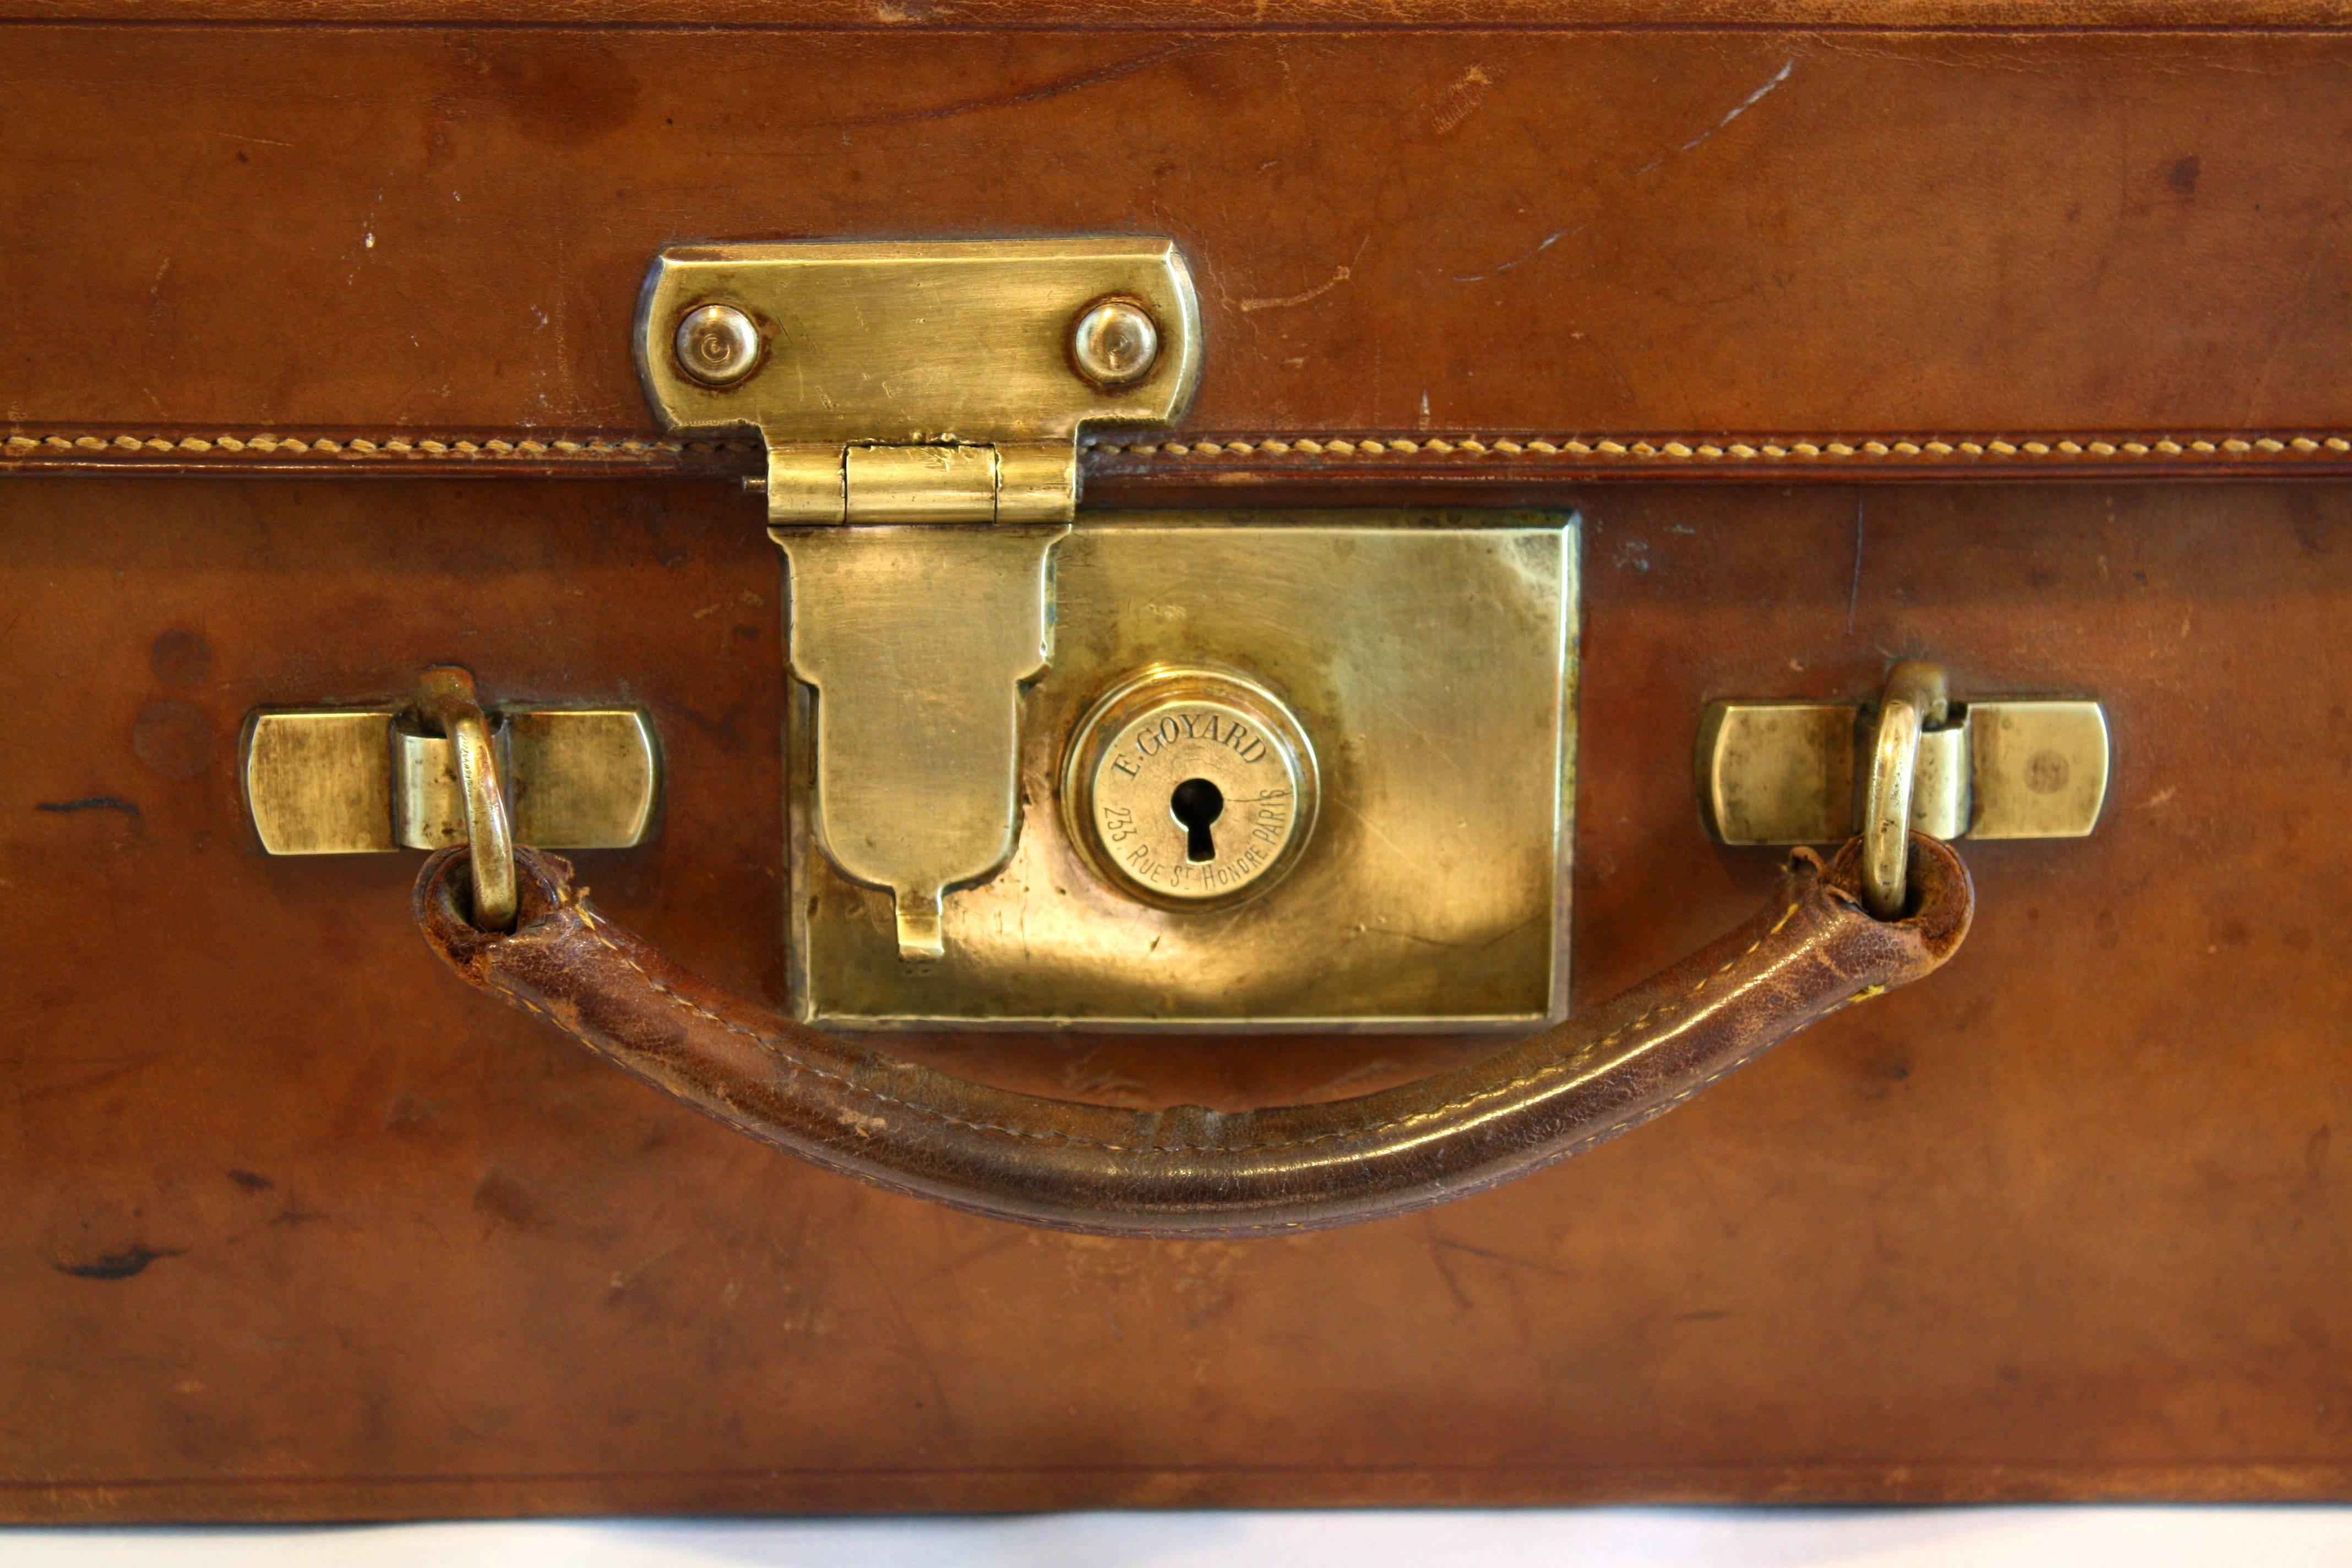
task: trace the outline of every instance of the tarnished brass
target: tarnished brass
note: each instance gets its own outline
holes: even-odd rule
[[[423,727],[414,718],[394,723],[392,730],[394,837],[399,846],[431,852],[467,842],[467,819],[457,743],[436,727]],[[504,724],[491,726],[492,745],[502,752],[507,738]],[[508,767],[499,768],[501,778],[509,776]]]
[[[516,841],[533,847],[583,849],[628,847],[644,842],[652,829],[657,800],[658,769],[654,731],[646,714],[636,709],[577,709],[515,707],[499,710]]]
[[[852,446],[843,455],[845,521],[853,523],[916,523],[971,521],[976,517],[992,519],[999,486],[997,448],[992,446]]]
[[[674,351],[678,366],[691,380],[707,386],[722,387],[739,381],[757,365],[762,346],[758,328],[741,310],[724,304],[713,304],[687,312],[674,335]]]
[[[908,960],[933,960],[942,953],[941,900],[947,889],[986,876],[1012,853],[1016,826],[1015,778],[1019,742],[1018,683],[1038,672],[1049,655],[1047,558],[1067,526],[982,529],[773,530],[790,564],[790,666],[800,681],[819,694],[813,706],[815,796],[811,807],[813,835],[846,875],[892,895],[896,952]]]
[[[1197,304],[1190,274],[1172,241],[1142,237],[934,243],[806,243],[677,247],[656,258],[642,296],[635,347],[646,396],[668,428],[691,435],[756,429],[769,448],[763,493],[772,535],[789,560],[793,671],[821,692],[813,836],[848,877],[891,892],[898,951],[908,961],[935,960],[942,952],[940,902],[946,889],[990,873],[1013,851],[1017,741],[1014,687],[1044,666],[1053,606],[1049,557],[1077,509],[1077,436],[1087,423],[1160,424],[1173,418],[1190,397],[1202,362]]]
[[[1068,831],[1100,876],[1148,900],[1182,907],[1237,901],[1265,889],[1290,866],[1316,821],[1318,780],[1313,750],[1300,724],[1279,697],[1246,678],[1222,671],[1169,667],[1150,670],[1111,689],[1080,721],[1070,745],[1061,784]]]
[[[2109,737],[2103,710],[2095,700],[2082,699],[1952,700],[1944,728],[1927,728],[1920,734],[1906,818],[1912,830],[1940,838],[2077,837],[2093,832],[2103,807],[2109,771]],[[1870,744],[1861,727],[1865,712],[1854,705],[1727,701],[1711,704],[1702,719],[1696,758],[1701,811],[1710,832],[1727,845],[1779,845],[1833,842],[1859,830],[1867,818],[1858,761]]]
[[[1916,749],[1908,819],[1911,829],[1945,841],[1971,835],[1971,728],[1967,722],[1952,723],[1947,717],[1940,726],[1921,732]],[[2000,837],[1978,833],[1975,837]]]
[[[1101,386],[1130,385],[1150,374],[1159,354],[1159,331],[1148,310],[1134,301],[1110,299],[1092,306],[1078,318],[1072,331],[1071,353],[1079,373]]]
[[[1577,586],[1574,521],[1552,514],[1351,510],[1271,517],[1210,512],[1091,515],[1057,546],[1053,661],[1016,699],[1019,767],[1009,799],[1020,824],[1002,868],[945,898],[940,959],[903,964],[890,899],[849,879],[814,846],[831,768],[830,691],[799,693],[791,712],[792,986],[799,1014],[831,1027],[1030,1027],[1310,1030],[1524,1027],[1565,1013]],[[1090,816],[1063,795],[1088,715],[1143,674],[1206,665],[1263,694],[1220,693],[1233,711],[1266,715],[1269,697],[1294,717],[1300,761],[1313,760],[1320,805],[1297,816],[1290,862],[1239,900],[1191,900],[1107,874],[1088,845]],[[924,731],[896,734],[911,751]]]
[[[413,710],[387,704],[348,709],[261,710],[248,717],[242,772],[248,809],[264,849],[273,855],[374,853],[406,847],[434,849],[467,841],[466,810],[455,743],[419,722]],[[656,803],[658,770],[652,727],[640,710],[623,709],[549,709],[514,707],[488,712],[493,757],[507,796],[514,841],[551,848],[622,848],[643,841],[651,829]]]
[[[460,668],[443,667],[425,670],[419,680],[419,714],[446,734],[454,762],[457,794],[463,816],[472,894],[472,918],[478,926],[495,931],[511,930],[516,920],[518,899],[510,818],[488,721],[479,705],[472,675]]]
[[[245,730],[242,776],[250,815],[264,850],[274,857],[388,852],[402,847],[395,835],[391,733],[398,708],[385,705],[362,708],[260,710],[249,716]]]
[[[1087,423],[1164,424],[1189,400],[1201,365],[1198,309],[1191,276],[1171,240],[1126,237],[922,243],[807,243],[683,247],[661,253],[645,284],[635,342],[646,398],[669,429],[688,435],[757,430],[769,445],[768,517],[778,527],[843,522],[1068,521],[1076,501],[1076,437]],[[981,449],[970,459],[937,458],[952,504],[920,486],[896,459],[845,456],[854,448]],[[708,341],[719,354],[692,373],[678,359]],[[718,328],[750,322],[757,347]],[[999,461],[989,449],[1025,448]]]
[[[1906,900],[1915,781],[1923,733],[1946,724],[1948,708],[1946,677],[1941,668],[1920,660],[1903,660],[1893,668],[1880,699],[1867,771],[1862,830],[1864,902],[1882,921],[1898,918]]]
[[[2109,778],[2111,740],[2100,704],[2087,700],[1976,702],[1970,705],[1972,837],[1982,838],[2076,837],[2088,834],[2099,817]]]

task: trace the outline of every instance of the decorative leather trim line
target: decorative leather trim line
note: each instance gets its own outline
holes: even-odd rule
[[[378,438],[352,436],[282,437],[262,432],[238,436],[46,435],[13,435],[0,441],[0,458],[38,461],[47,458],[184,456],[220,459],[258,455],[265,458],[320,456],[348,460],[483,459],[517,458],[530,461],[751,456],[761,450],[757,443],[630,438],[584,437],[387,436]]]
[[[1666,437],[1523,437],[1461,436],[1202,438],[1138,443],[1088,442],[1090,452],[1145,458],[1381,458],[1399,457],[1486,459],[1592,458],[1642,464],[1953,462],[1988,459],[1996,463],[2110,461],[2134,463],[2244,458],[2339,457],[2352,455],[2352,436],[2335,434],[2287,436],[2233,434],[2188,437],[1903,437],[1885,439],[1785,437],[1708,439]]]
[[[1125,479],[1175,479],[1207,467],[1274,478],[1283,474],[1510,477],[1512,473],[1636,475],[1837,468],[1940,474],[2085,468],[2218,470],[2305,467],[2352,468],[2352,431],[2238,432],[1700,437],[1677,435],[1486,436],[1472,434],[1203,435],[1150,441],[1087,440],[1083,447],[1091,471]],[[304,471],[402,467],[438,473],[487,466],[541,474],[628,471],[742,474],[755,470],[762,449],[758,442],[600,435],[518,434],[279,435],[269,433],[171,436],[131,432],[14,434],[0,438],[0,470]]]

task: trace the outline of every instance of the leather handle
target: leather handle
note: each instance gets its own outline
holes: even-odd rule
[[[521,917],[511,934],[476,929],[466,917],[466,849],[445,850],[427,861],[415,889],[415,910],[430,946],[472,984],[539,1016],[630,1073],[758,1139],[845,1174],[967,1210],[1034,1224],[1104,1234],[1204,1237],[1281,1233],[1399,1214],[1474,1192],[1578,1153],[1664,1112],[1822,1016],[1935,970],[1961,942],[1972,916],[1973,892],[1964,866],[1944,843],[1914,836],[1911,913],[1882,922],[1862,907],[1859,843],[1849,843],[1828,866],[1799,850],[1781,894],[1740,929],[1612,1001],[1465,1068],[1349,1100],[1226,1114],[1194,1106],[1139,1112],[984,1087],[815,1031],[717,992],[590,908],[561,858],[519,848]]]

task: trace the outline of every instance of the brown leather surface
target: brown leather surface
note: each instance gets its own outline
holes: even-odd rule
[[[2323,5],[2037,5],[2004,31],[1969,0],[1660,8],[1655,27],[1585,0],[1541,14],[1426,10],[1417,28],[1359,31],[1355,0],[1235,32],[1228,10],[1034,11],[1042,26],[800,26],[841,11],[645,0],[646,27],[263,26],[333,11],[205,2],[257,26],[131,26],[100,0],[60,0],[96,23],[0,26],[1,416],[0,636],[9,742],[0,806],[0,1513],[19,1519],[298,1518],[636,1510],[2352,1495],[2352,1206],[2332,1128],[2351,1122],[2347,816],[2352,490],[2333,482],[2125,483],[2215,472],[2326,474],[2352,438],[2340,211],[2352,146],[2347,37]],[[1182,431],[1090,460],[1097,499],[1572,500],[1588,519],[1573,961],[1580,996],[1612,995],[1738,921],[1770,889],[1775,856],[1709,844],[1687,784],[1693,726],[1711,697],[1861,698],[1903,653],[1945,661],[1960,694],[2083,690],[2105,701],[2118,743],[2107,819],[2088,841],[1968,847],[1984,907],[1966,953],[1934,981],[1837,1016],[1651,1128],[1549,1173],[1414,1216],[1253,1243],[1120,1240],[1014,1228],[841,1181],[694,1116],[441,973],[415,937],[408,859],[271,861],[252,850],[232,773],[237,723],[253,705],[394,698],[431,662],[467,664],[493,696],[646,703],[668,766],[660,837],[580,862],[602,905],[732,993],[783,999],[778,567],[750,502],[704,472],[739,459],[658,448],[629,372],[628,318],[646,258],[677,239],[1087,230],[1174,234],[1202,277],[1210,374]],[[1315,1102],[1461,1065],[1462,1041],[962,1038],[903,1042],[935,1068],[1010,1089],[1118,1105]],[[40,478],[40,467],[187,463],[246,471],[603,473],[595,484]],[[1848,485],[1849,477],[2063,477],[2066,485]],[[500,0],[481,17],[570,17],[567,0]],[[1570,482],[1766,475],[1771,486]]]
[[[631,317],[644,268],[660,247],[693,238],[1136,231],[1179,238],[1201,279],[1209,360],[1187,429],[1226,444],[1345,437],[1347,454],[1260,453],[1283,469],[1391,460],[1393,438],[1450,474],[1493,470],[1503,439],[1653,449],[1631,467],[1739,468],[1736,447],[1812,446],[1811,467],[1912,468],[1929,443],[1985,447],[1936,468],[2048,467],[1985,458],[1994,441],[2082,448],[2058,468],[2189,472],[2229,459],[2338,462],[2352,451],[2352,386],[2338,372],[2352,315],[2336,218],[2352,163],[2352,34],[2291,29],[1843,32],[1792,27],[1196,30],[121,26],[5,25],[0,296],[26,303],[0,321],[12,461],[86,460],[76,441],[164,443],[327,438],[346,463],[359,442],[654,438],[630,360]],[[1557,465],[1499,466],[1557,483]]]
[[[637,1084],[441,971],[408,912],[414,857],[274,861],[251,850],[231,768],[237,722],[256,704],[397,697],[426,660],[465,661],[492,697],[641,700],[659,724],[668,772],[660,836],[642,850],[577,858],[600,905],[730,992],[783,1001],[778,564],[752,503],[719,485],[21,479],[0,485],[0,601],[11,744],[0,810],[0,1510],[14,1518],[309,1517],[444,1512],[1541,1501],[1615,1498],[1839,1500],[2351,1495],[2351,1198],[2335,1129],[2352,1125],[2342,1020],[2352,1014],[2347,817],[2352,490],[2315,485],[1580,489],[1587,558],[1573,953],[1579,1005],[1619,992],[1739,921],[1771,892],[1780,856],[1714,847],[1699,826],[1687,772],[1700,707],[1717,696],[1863,697],[1895,653],[1943,659],[1959,694],[2089,691],[2105,701],[2117,743],[2107,818],[2086,841],[1963,846],[1982,901],[1965,952],[1930,981],[1838,1015],[1656,1123],[1551,1171],[1421,1215],[1286,1240],[1125,1241],[1029,1231],[868,1189],[759,1146]],[[955,1075],[1057,1098],[1225,1107],[1324,1100],[1457,1065],[1477,1041],[961,1038],[898,1042]]]
[[[1974,901],[1964,865],[1947,845],[1914,838],[1911,912],[1894,921],[1874,920],[1860,903],[1861,840],[1852,840],[1829,865],[1800,849],[1781,891],[1744,925],[1608,1003],[1466,1066],[1382,1091],[1315,1105],[1223,1112],[1192,1105],[1134,1110],[1031,1095],[961,1079],[849,1039],[834,1038],[719,990],[589,907],[567,861],[523,848],[514,852],[523,914],[512,933],[479,929],[470,917],[467,848],[441,851],[419,873],[415,910],[432,951],[478,988],[533,1015],[641,1080],[753,1137],[825,1168],[976,1214],[1101,1236],[1222,1237],[1287,1234],[1404,1214],[1468,1195],[1580,1153],[1664,1113],[1823,1016],[1925,975],[1947,961],[1965,937]]]

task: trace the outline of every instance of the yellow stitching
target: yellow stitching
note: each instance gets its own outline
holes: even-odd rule
[[[1559,456],[1684,462],[1902,460],[1997,459],[2137,461],[2243,457],[2250,454],[2338,457],[2352,453],[2352,438],[2345,435],[2177,439],[2078,440],[2070,437],[1959,439],[1917,437],[1859,441],[1780,437],[1744,441],[1696,442],[1664,437],[1634,439],[1452,437],[1404,438],[1340,436],[1317,437],[1295,436],[1219,441],[1087,442],[1087,450],[1108,455],[1176,458],[1371,457],[1421,454],[1550,458]]]
[[[2168,437],[2117,441],[2058,437],[1956,439],[1925,436],[1850,442],[1834,438],[1764,437],[1753,440],[1696,441],[1664,436],[1622,440],[1602,437],[1277,436],[1222,440],[1085,443],[1088,452],[1140,458],[1391,458],[1399,456],[1580,458],[1688,464],[1901,462],[1969,460],[2138,462],[2261,457],[2341,457],[2352,453],[2352,437],[2339,434],[2287,437],[2231,436],[2180,441]],[[449,458],[535,462],[670,455],[757,456],[758,446],[739,442],[552,437],[446,439],[427,436],[286,437],[260,433],[212,437],[16,435],[0,441],[0,457],[18,458],[50,453],[327,455],[346,462]]]
[[[1349,1128],[1282,1142],[1244,1144],[1121,1145],[1064,1133],[975,1121],[886,1093],[792,1057],[785,1041],[727,1020],[655,978],[601,931],[601,921],[583,904],[568,905],[582,920],[592,936],[651,989],[679,1008],[763,1047],[783,1053],[793,1067],[874,1100],[929,1120],[976,1131],[1124,1153],[1161,1154],[1198,1152],[1253,1153],[1279,1152],[1344,1138],[1373,1136],[1447,1116],[1573,1071],[1578,1062],[1624,1038],[1655,1018],[1667,1016],[1696,998],[1713,981],[1750,956],[1796,918],[1801,904],[1794,902],[1751,944],[1704,976],[1684,996],[1657,1004],[1570,1058],[1454,1102],[1369,1126]],[[1581,1147],[1663,1113],[1748,1060],[1744,1057],[1662,1104],[1605,1130],[1577,1146]],[[520,1002],[525,999],[505,984],[492,981],[489,988]]]
[[[761,447],[741,442],[586,438],[453,439],[423,436],[287,437],[258,432],[247,436],[180,437],[11,436],[0,442],[0,451],[12,458],[40,452],[105,451],[205,454],[221,452],[374,458],[383,455],[403,459],[448,458],[544,460],[551,457],[569,458],[698,454],[758,455]]]

